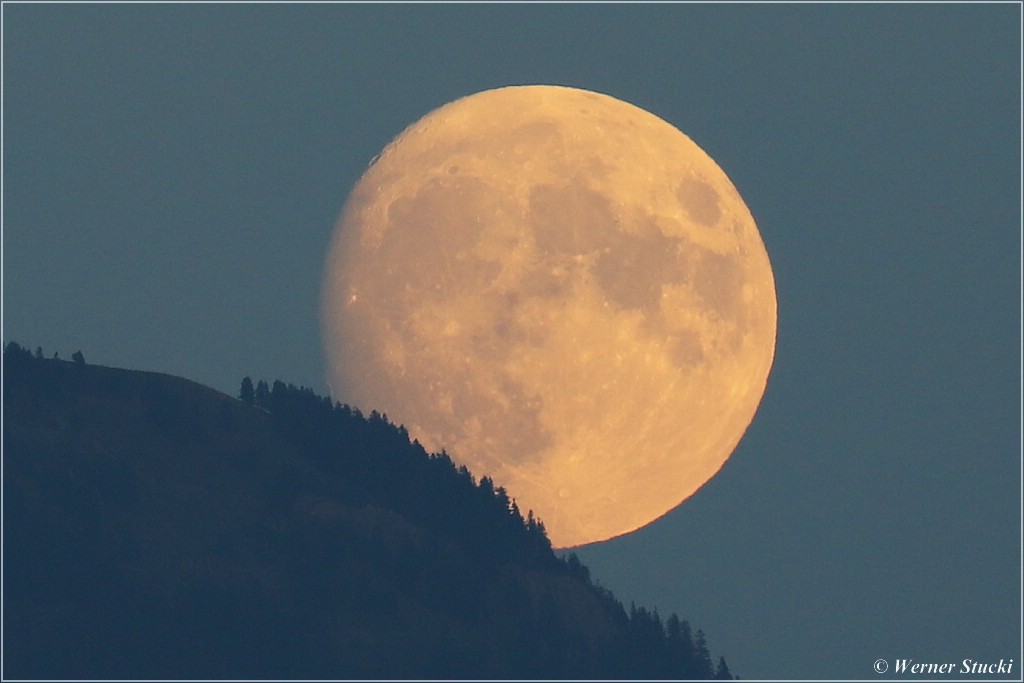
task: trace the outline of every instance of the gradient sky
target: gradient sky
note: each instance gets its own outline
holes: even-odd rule
[[[944,661],[1015,659],[1014,678],[1021,672],[1021,166],[1021,7],[1017,5],[301,5],[3,5],[3,338],[68,357],[80,348],[89,362],[179,374],[233,394],[245,374],[327,390],[317,317],[321,271],[333,224],[349,190],[382,147],[406,126],[445,102],[488,88],[516,84],[561,84],[601,91],[645,108],[680,128],[706,150],[735,182],[758,223],[775,270],[780,305],[776,362],[757,419],[722,472],[685,504],[642,531],[579,551],[597,579],[623,599],[687,618],[744,679],[784,677],[873,678],[876,658]]]

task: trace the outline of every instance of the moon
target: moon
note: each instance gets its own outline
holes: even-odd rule
[[[321,319],[331,392],[336,400],[385,413],[431,451],[446,450],[454,461],[504,487],[522,511],[535,511],[555,547],[570,547],[612,538],[642,527],[679,505],[721,469],[751,422],[764,392],[775,351],[777,305],[772,267],[753,217],[730,179],[700,147],[672,125],[639,107],[600,93],[560,86],[513,86],[479,92],[440,107],[406,129],[371,164],[344,204],[326,261],[321,302]]]

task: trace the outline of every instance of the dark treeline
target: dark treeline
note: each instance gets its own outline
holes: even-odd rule
[[[243,379],[238,401],[180,378],[87,365],[79,352],[72,362],[45,359],[11,343],[4,349],[5,674],[21,678],[732,678],[724,659],[712,660],[703,634],[673,614],[666,620],[642,607],[624,608],[611,592],[595,583],[574,554],[558,559],[540,521],[486,476],[479,480],[444,453],[430,454],[384,415],[337,404],[305,387]]]
[[[485,476],[478,482],[465,466],[456,466],[447,453],[430,454],[417,442],[411,441],[404,427],[391,424],[387,416],[374,410],[366,417],[357,409],[314,394],[313,390],[276,381],[270,386],[261,379],[250,394],[245,388],[253,383],[247,378],[242,382],[241,400],[271,414],[279,434],[302,451],[325,474],[325,480],[334,482],[340,487],[332,493],[352,503],[373,505],[391,510],[431,532],[458,539],[460,545],[478,560],[492,563],[511,561],[541,569],[552,569],[558,564],[542,522],[529,511],[524,516],[504,489]]]

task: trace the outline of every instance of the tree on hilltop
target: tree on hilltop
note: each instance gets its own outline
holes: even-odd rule
[[[239,399],[244,403],[251,406],[255,400],[255,393],[253,384],[250,377],[247,376],[242,380],[239,395]]]

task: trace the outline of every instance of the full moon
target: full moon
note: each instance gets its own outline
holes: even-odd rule
[[[442,106],[409,127],[386,147],[354,188],[338,220],[325,268],[321,313],[331,392],[336,400],[387,414],[432,452],[445,449],[456,462],[504,487],[524,513],[530,509],[542,520],[554,547],[576,546],[632,532],[678,506],[720,470],[749,426],[761,399],[774,356],[777,312],[773,272],[757,226],[739,193],[721,168],[687,136],[652,113],[604,94],[558,86],[514,86],[480,92]]]

